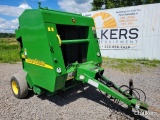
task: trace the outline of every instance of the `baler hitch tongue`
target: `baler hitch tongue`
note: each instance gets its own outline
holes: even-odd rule
[[[80,65],[77,69],[77,75],[79,75],[80,76],[76,79],[87,83],[93,86],[102,91],[108,95],[111,95],[111,97],[118,100],[123,102],[129,106],[129,107],[137,109],[148,110],[148,106],[145,102],[146,96],[144,92],[140,89],[136,88],[133,88],[133,81],[130,81],[130,83],[129,88],[127,85],[123,85],[119,87],[115,85],[112,81],[110,81],[105,77],[101,74],[103,74],[103,72],[102,68],[94,67],[92,65],[85,67],[82,64],[82,68]],[[140,101],[140,94],[137,92],[140,91],[144,94],[144,102]],[[124,91],[123,92],[122,87],[126,87],[128,89]],[[138,96],[135,94],[136,92],[138,95]],[[93,67],[90,67],[91,66]]]

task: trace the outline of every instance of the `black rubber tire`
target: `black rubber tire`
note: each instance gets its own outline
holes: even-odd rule
[[[12,92],[15,97],[19,99],[21,99],[25,98],[28,94],[28,85],[26,79],[26,73],[22,71],[23,72],[20,72],[12,76],[11,81],[11,86]]]

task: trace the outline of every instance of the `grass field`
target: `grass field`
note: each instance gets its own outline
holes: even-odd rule
[[[0,63],[14,63],[18,61],[20,61],[19,53],[20,47],[19,49],[19,44],[16,40],[15,38],[0,38]]]
[[[137,73],[142,71],[142,68],[151,68],[160,66],[160,61],[158,60],[154,60],[138,59],[117,59],[107,58],[103,58],[103,67],[114,68],[114,69],[118,69],[123,72],[130,73]]]
[[[160,66],[160,61],[156,60],[137,59],[117,59],[107,58],[103,58],[103,66],[101,67],[105,67],[117,69],[122,70],[120,71],[125,72],[134,73],[141,72],[142,68],[146,67],[147,68]],[[19,49],[19,44],[16,40],[15,38],[0,38],[0,63],[14,63],[18,61],[20,61],[19,53],[20,47]]]

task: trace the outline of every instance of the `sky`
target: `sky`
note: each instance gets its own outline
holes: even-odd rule
[[[19,24],[18,17],[22,14],[25,9],[37,9],[38,7],[38,2],[41,2],[41,6],[43,7],[47,7],[50,9],[75,13],[79,13],[88,12],[91,8],[91,4],[92,0],[0,0],[0,33],[15,33],[15,30],[18,28]]]

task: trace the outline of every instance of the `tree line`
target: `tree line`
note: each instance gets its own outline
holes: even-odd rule
[[[91,11],[99,10],[104,9],[116,8],[120,7],[133,6],[146,4],[159,3],[160,3],[160,0],[92,0],[94,1],[90,4],[92,4],[92,8]]]
[[[15,37],[15,34],[13,33],[0,33],[0,38],[11,38]]]

